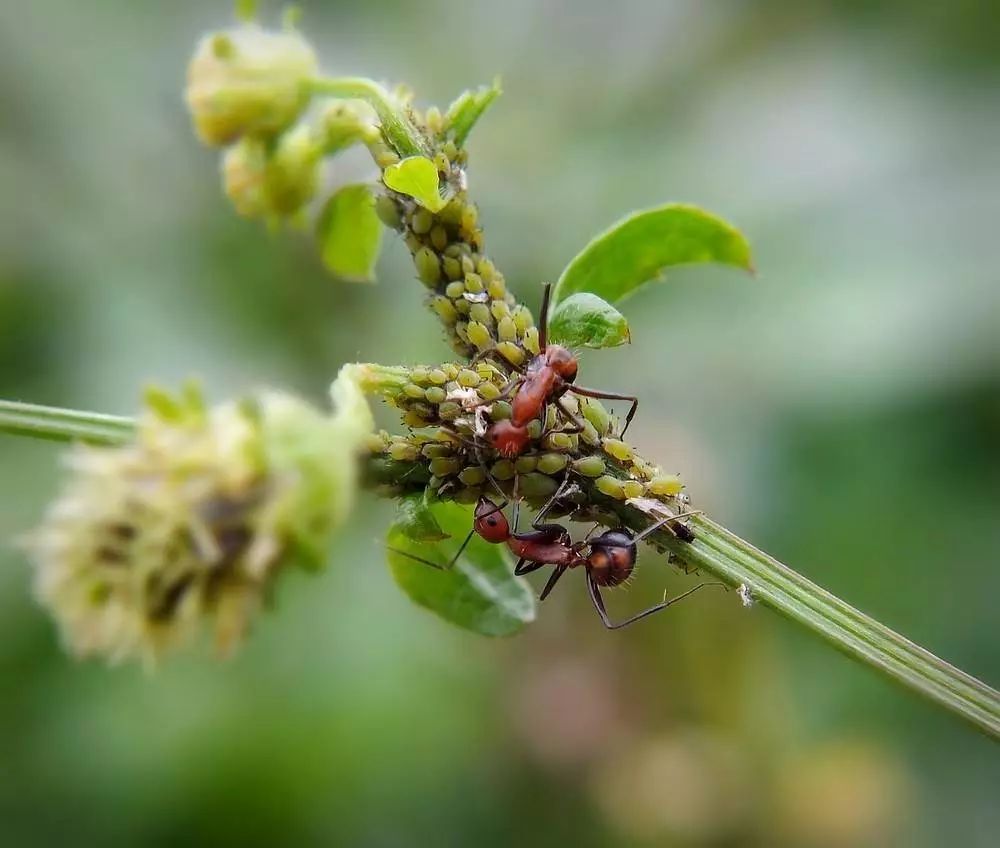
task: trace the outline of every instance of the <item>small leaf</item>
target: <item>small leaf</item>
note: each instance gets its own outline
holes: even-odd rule
[[[498,77],[490,87],[482,87],[474,91],[467,91],[463,93],[449,106],[445,119],[445,125],[450,131],[457,146],[461,147],[473,127],[489,107],[501,93],[500,82]]]
[[[419,543],[408,537],[405,531],[394,525],[388,533],[388,562],[396,582],[413,601],[452,623],[482,635],[493,636],[511,635],[535,618],[534,597],[527,583],[514,575],[507,549],[503,546],[490,544],[474,536],[452,569],[442,570],[412,559],[399,551],[444,565],[448,563],[472,526],[472,510],[455,504],[436,503],[433,507],[435,517],[451,538],[445,542]]]
[[[631,341],[629,329],[625,316],[599,296],[586,292],[570,295],[552,310],[548,323],[551,340],[567,346],[598,348],[615,347]]]
[[[374,198],[370,187],[362,183],[341,187],[325,204],[317,223],[317,233],[323,262],[332,273],[346,280],[356,282],[368,282],[373,280],[373,274],[380,247],[382,227],[374,208]]]
[[[556,285],[553,295],[556,302],[582,291],[592,292],[612,303],[622,299],[644,284],[657,278],[667,269],[685,264],[706,263],[726,264],[752,272],[750,248],[744,236],[728,223],[694,206],[672,204],[628,216],[594,239],[569,263]]]
[[[443,531],[424,495],[420,494],[414,494],[400,499],[393,527],[406,535],[409,539],[419,542],[434,542],[448,538],[448,534]]]
[[[430,212],[437,213],[446,205],[446,200],[440,195],[438,170],[430,159],[422,156],[411,156],[384,169],[383,182],[388,188],[411,197]]]

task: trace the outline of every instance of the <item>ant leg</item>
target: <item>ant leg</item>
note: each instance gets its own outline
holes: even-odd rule
[[[693,594],[704,587],[713,586],[719,586],[726,588],[724,583],[718,582],[707,582],[701,583],[689,590],[669,600],[666,600],[619,623],[613,623],[608,616],[600,590],[592,576],[588,572],[588,587],[592,601],[606,628],[613,630],[625,627],[672,605]]]
[[[633,544],[637,543],[652,533],[664,526],[675,536],[679,537],[678,532],[670,523],[689,516],[703,514],[703,510],[690,510],[692,511],[681,512],[675,515],[663,518],[648,527],[633,538]]]
[[[511,499],[513,503],[513,524],[512,535],[516,535],[518,526],[520,502],[518,495],[519,481],[519,476],[515,473],[512,486],[512,494]]]
[[[522,557],[515,566],[514,573],[515,576],[522,576],[537,570],[545,565],[546,563],[534,561],[527,561]]]
[[[569,428],[565,428],[559,432],[570,434],[579,433],[585,430],[584,422],[563,403],[563,399],[561,398],[557,400],[558,407],[563,414],[573,425]]]
[[[567,475],[556,491],[540,509],[533,520],[532,525],[533,529],[542,529],[542,523],[544,518],[547,513],[562,496],[571,485],[569,477]]]
[[[544,601],[568,567],[567,565],[558,565],[555,569],[546,583],[539,597],[539,601]]]
[[[569,390],[576,394],[597,399],[620,400],[627,400],[632,402],[629,411],[626,416],[625,424],[618,438],[623,438],[638,408],[638,398],[634,396],[591,389],[570,385]]]
[[[474,365],[479,362],[489,357],[495,357],[497,362],[505,368],[520,372],[524,370],[525,365],[516,365],[510,362],[495,348],[488,348],[478,352],[470,361],[470,365]]]

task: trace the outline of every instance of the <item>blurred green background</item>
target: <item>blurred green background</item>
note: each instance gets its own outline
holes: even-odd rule
[[[636,390],[644,401],[630,435],[645,452],[683,475],[698,506],[843,597],[989,682],[1000,681],[997,617],[1000,539],[1000,19],[985,2],[645,2],[305,3],[304,27],[330,71],[410,82],[423,102],[447,103],[459,90],[503,74],[505,95],[472,136],[471,182],[493,257],[528,303],[590,237],[629,210],[676,199],[700,204],[736,222],[754,241],[759,279],[708,269],[686,270],[626,303],[634,345],[585,356],[586,383]],[[72,662],[60,652],[51,622],[33,603],[25,557],[8,546],[0,555],[0,832],[4,845],[343,844],[357,845],[994,846],[1000,833],[1000,767],[993,744],[770,614],[709,593],[620,634],[603,631],[579,581],[568,578],[524,635],[493,642],[453,629],[410,604],[391,583],[379,544],[392,506],[367,497],[323,576],[290,578],[240,657],[226,664],[182,656],[155,675]],[[218,399],[264,383],[290,387],[318,400],[343,361],[434,362],[449,357],[400,242],[389,240],[376,287],[341,285],[325,276],[308,239],[237,219],[220,191],[216,155],[195,143],[182,102],[184,67],[200,31],[229,22],[228,3],[37,2],[0,3],[0,396],[129,414],[144,383],[200,374]],[[59,478],[57,446],[0,437],[0,538],[13,539],[37,521]],[[635,589],[612,599],[617,610],[634,610],[686,582],[647,553]],[[337,164],[337,180],[371,174],[361,155]]]

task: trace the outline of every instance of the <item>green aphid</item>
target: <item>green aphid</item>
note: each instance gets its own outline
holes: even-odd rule
[[[460,298],[452,301],[453,307],[459,315],[467,316],[469,313],[471,305],[468,301],[463,298]]]
[[[430,303],[431,307],[438,315],[441,320],[447,324],[454,324],[458,317],[458,313],[450,300],[446,296],[438,295],[433,297]]]
[[[609,414],[603,405],[599,401],[589,398],[580,401],[581,411],[586,421],[590,423],[598,433],[603,434],[608,432],[611,424],[611,419]]]
[[[675,496],[681,493],[684,487],[679,475],[672,474],[670,475],[660,475],[653,478],[648,485],[649,491],[654,494],[660,496]]]
[[[418,411],[411,409],[405,412],[403,416],[403,421],[407,426],[415,429],[419,429],[425,427],[430,426],[432,422],[420,415]]]
[[[479,322],[471,321],[468,326],[468,332],[469,342],[480,350],[486,350],[493,346],[494,340],[487,326]]]
[[[465,291],[465,284],[461,281],[454,281],[447,284],[445,288],[445,295],[452,300],[461,298]]]
[[[487,401],[492,401],[499,397],[501,393],[500,388],[491,382],[482,382],[478,388],[479,393],[482,398]]]
[[[449,401],[443,401],[438,407],[438,415],[442,420],[451,421],[461,416],[462,412],[462,408],[457,402]]]
[[[419,449],[414,445],[404,441],[394,441],[387,449],[388,454],[393,460],[402,461],[416,461],[419,456]]]
[[[412,382],[419,383],[425,383],[428,379],[429,371],[426,367],[418,366],[410,369],[410,378]]]
[[[471,369],[464,368],[457,374],[457,380],[460,386],[466,388],[475,388],[480,384],[481,378],[479,374]]]
[[[437,368],[435,369],[431,369],[428,373],[428,380],[435,385],[443,385],[447,382],[448,377],[444,370]]]
[[[425,458],[432,459],[451,456],[453,452],[451,445],[430,442],[423,445],[421,449],[421,453]]]
[[[514,460],[514,465],[516,472],[520,475],[526,474],[535,470],[537,466],[537,457],[529,455],[523,455]]]
[[[592,447],[598,447],[601,443],[601,436],[589,421],[583,421],[583,429],[579,435],[582,440],[588,445]]]
[[[560,484],[554,479],[544,474],[536,472],[531,472],[519,477],[518,486],[518,492],[526,498],[533,500],[540,500],[550,498],[554,493]]]
[[[526,355],[523,349],[515,343],[507,341],[501,341],[496,346],[497,351],[509,362],[513,365],[520,366],[526,360]]]
[[[529,422],[526,426],[529,439],[536,441],[541,437],[543,430],[543,423],[537,418]]]
[[[423,246],[423,240],[414,233],[407,231],[404,236],[404,242],[411,253],[415,255]]]
[[[570,434],[559,432],[555,432],[547,434],[543,441],[543,446],[549,450],[564,451],[572,450],[573,442]]]
[[[458,476],[459,480],[466,486],[475,486],[480,485],[485,481],[486,477],[485,469],[480,466],[470,466],[462,470]]]
[[[476,486],[469,488],[462,488],[455,492],[453,499],[457,504],[470,505],[477,503],[482,493],[481,487]],[[463,476],[460,473],[459,480]]]
[[[442,262],[444,273],[447,279],[452,280],[460,280],[464,277],[460,261],[454,257],[446,255]]]
[[[620,461],[627,461],[631,459],[633,454],[633,450],[631,446],[625,442],[618,439],[610,438],[605,438],[602,442],[602,447],[607,454]]]
[[[439,173],[446,174],[451,170],[451,163],[448,156],[447,156],[442,152],[438,152],[434,158],[434,163]]]
[[[400,208],[394,199],[387,195],[381,194],[376,198],[375,205],[375,211],[379,218],[385,226],[391,229],[399,231],[403,228],[403,223]]]
[[[495,300],[504,300],[507,296],[507,292],[504,279],[500,276],[497,276],[486,283],[488,295]]]
[[[517,330],[514,322],[510,316],[499,317],[497,328],[498,337],[501,341],[512,342],[516,341],[517,337]],[[492,313],[496,315],[496,309]],[[494,305],[499,302],[494,302]]]
[[[492,313],[486,303],[473,303],[470,308],[470,318],[482,324],[487,327],[492,327],[493,323]]]
[[[565,454],[553,452],[547,453],[538,458],[537,465],[537,471],[549,475],[553,475],[565,469],[568,463],[568,458]]]
[[[432,474],[439,477],[445,477],[457,474],[461,468],[461,464],[458,458],[452,457],[439,457],[432,459],[429,463],[429,467]]]
[[[448,380],[455,380],[460,369],[461,371],[461,366],[451,363],[447,363],[441,366],[446,373]]]
[[[441,275],[441,266],[437,255],[429,247],[421,247],[414,256],[414,260],[419,277],[427,286],[435,286],[440,281]]]
[[[444,251],[444,256],[459,259],[462,254],[462,245],[459,243],[451,243]],[[440,214],[444,218],[445,212],[452,207],[448,207],[445,211]]]
[[[519,334],[523,334],[528,328],[534,324],[533,318],[530,311],[523,305],[518,305],[514,310],[512,316]]]
[[[473,293],[479,293],[484,291],[484,284],[482,279],[477,273],[467,273],[465,276],[465,287],[468,292]]]
[[[538,355],[540,351],[540,344],[538,330],[535,326],[527,328],[524,332],[521,339],[522,346],[534,355]]]
[[[463,210],[461,220],[461,226],[465,229],[471,231],[476,228],[478,221],[478,211],[474,204],[467,204]]]
[[[572,464],[572,469],[582,476],[590,478],[598,478],[603,475],[606,469],[606,465],[603,459],[598,456],[590,455],[574,460]]]
[[[440,404],[446,400],[446,392],[441,386],[430,386],[425,391],[425,397],[427,401],[433,404]]]
[[[506,401],[497,401],[491,405],[490,417],[493,422],[510,419],[512,413],[512,409],[511,404]]]
[[[410,398],[417,399],[424,399],[424,389],[420,386],[414,383],[409,383],[404,385],[402,390],[404,395]]]
[[[623,483],[623,488],[625,496],[628,499],[641,497],[644,493],[645,489],[644,485],[640,481],[628,480]]]
[[[559,414],[556,405],[552,404],[546,404],[545,409],[545,430],[548,431],[554,430],[558,422]]]
[[[425,235],[430,232],[434,222],[433,215],[428,211],[422,208],[418,208],[412,215],[410,221],[410,227],[413,232],[419,235]]]
[[[447,140],[442,146],[442,150],[449,159],[454,161],[459,155],[459,149],[453,140]]]
[[[513,463],[507,459],[502,459],[497,461],[491,466],[490,473],[496,480],[503,481],[510,480],[514,477],[516,472]]]
[[[499,322],[505,319],[511,320],[511,325],[514,326],[514,334],[510,340],[516,339],[516,326],[513,325],[510,308],[506,301],[501,299],[494,299],[489,306],[495,319]]]
[[[443,250],[448,244],[448,235],[446,230],[443,226],[437,225],[431,229],[430,236],[430,240],[433,247],[439,251]]]
[[[461,258],[462,269],[464,275],[474,273],[475,269],[475,263],[469,255],[463,254]]]
[[[623,482],[609,474],[596,478],[594,485],[600,492],[610,497],[623,501],[626,497]]]
[[[482,278],[487,285],[496,279],[496,270],[491,260],[485,257],[481,257],[477,262],[476,271]]]

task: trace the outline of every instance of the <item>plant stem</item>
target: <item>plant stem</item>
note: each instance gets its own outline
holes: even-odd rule
[[[807,629],[851,657],[887,675],[901,685],[966,720],[994,739],[1000,739],[1000,694],[986,684],[952,666],[824,590],[710,519],[698,516],[691,521],[698,537],[691,543],[681,542],[666,529],[652,535],[650,541],[673,552],[681,561],[735,588],[744,586],[749,597]],[[125,443],[135,431],[135,419],[0,400],[0,432],[66,441],[81,441],[109,445]],[[427,480],[424,466],[375,457],[368,462],[367,479],[370,485],[391,486],[397,494],[406,489],[422,490]],[[580,484],[594,502],[617,513],[625,526],[637,534],[651,519],[637,508],[607,499],[581,479]]]
[[[9,433],[59,441],[79,441],[95,444],[118,444],[128,439],[135,430],[135,420],[125,417],[50,407],[11,401],[0,400],[0,430]]]
[[[342,98],[352,98],[363,99],[373,107],[380,121],[382,132],[387,142],[402,156],[427,155],[427,146],[425,140],[410,119],[405,109],[397,104],[389,92],[372,80],[361,77],[344,77],[340,78],[320,78],[312,80],[308,85],[313,92]]]

